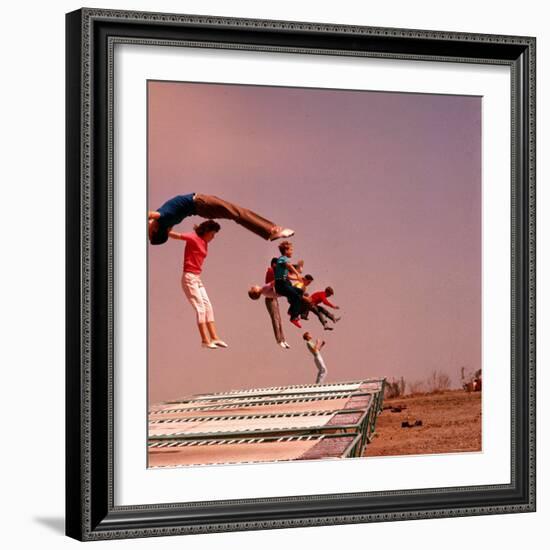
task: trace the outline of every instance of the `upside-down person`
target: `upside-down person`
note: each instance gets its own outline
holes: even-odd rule
[[[290,347],[285,338],[282,326],[280,311],[276,292],[274,288],[274,281],[272,280],[263,286],[256,285],[251,287],[248,292],[249,297],[254,300],[258,300],[261,296],[265,296],[265,304],[271,320],[274,334],[277,342],[283,349],[289,349]]]
[[[207,220],[194,227],[194,232],[186,233],[169,232],[169,238],[185,241],[185,246],[182,277],[181,282],[182,288],[187,298],[195,310],[198,328],[200,334],[202,347],[210,349],[227,348],[227,344],[219,338],[216,329],[212,305],[200,277],[203,264],[208,252],[208,245],[220,230],[220,226],[215,220]]]
[[[190,193],[171,198],[155,211],[150,211],[148,215],[149,222],[148,233],[151,244],[156,245],[163,244],[168,238],[169,231],[187,217],[196,215],[206,219],[227,219],[232,220],[254,233],[267,240],[275,240],[281,238],[287,238],[293,235],[295,231],[277,225],[256,213],[233,203],[226,201],[215,196],[196,193]]]

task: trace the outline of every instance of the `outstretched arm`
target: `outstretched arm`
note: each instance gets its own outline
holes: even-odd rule
[[[333,304],[325,297],[323,298],[322,299],[322,303],[326,305],[335,309],[339,309],[339,306]]]
[[[299,271],[290,263],[287,263],[287,266],[290,272],[294,273],[296,277],[299,281],[303,282],[303,278]]]
[[[168,234],[170,238],[180,240],[188,241],[189,239],[189,234],[183,233],[179,233],[174,231],[170,231]]]

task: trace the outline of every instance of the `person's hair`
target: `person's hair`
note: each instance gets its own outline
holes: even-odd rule
[[[259,299],[261,295],[261,291],[256,288],[257,287],[251,287],[248,292],[248,296],[253,300],[257,300]]]
[[[311,274],[307,274],[304,276],[304,280],[305,279],[311,282],[314,280],[313,276]]]
[[[157,245],[165,243],[168,239],[168,233],[171,228],[167,228],[163,226],[156,220],[153,220],[149,222],[148,230],[149,234],[149,238],[152,245]]]
[[[307,337],[311,337],[311,336],[309,332],[305,332],[303,335],[303,339],[306,340],[309,338]]]
[[[273,264],[276,264],[278,259],[279,258],[275,257],[271,259],[270,266],[273,266]]]
[[[209,219],[199,224],[194,226],[195,231],[198,236],[202,236],[209,232],[218,232],[221,228],[220,224],[213,220]]]
[[[294,245],[289,241],[284,241],[280,243],[278,247],[281,254],[285,255],[285,252]]]
[[[326,287],[325,292],[326,294],[330,296],[334,295],[334,291],[332,287],[328,286],[330,287]]]

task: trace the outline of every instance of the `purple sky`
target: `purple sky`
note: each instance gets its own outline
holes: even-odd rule
[[[481,365],[481,98],[473,97],[160,82],[149,82],[149,209],[155,209],[174,195],[195,192],[217,195],[242,205],[294,230],[295,259],[305,260],[305,272],[314,275],[313,291],[331,285],[343,317],[332,332],[324,331],[315,316],[302,325],[316,337],[322,337],[328,342],[323,352],[330,382],[376,376],[401,377],[413,382],[427,378],[433,370],[445,371],[457,384],[461,365],[472,371]],[[220,336],[230,344],[229,350],[202,350],[193,311],[179,287],[184,243],[175,240],[149,249],[149,396],[151,403],[176,398],[192,393],[261,386],[312,383],[317,371],[299,330],[286,319],[287,299],[281,299],[284,327],[291,350],[277,347],[263,301],[251,301],[247,295],[248,286],[261,283],[270,258],[278,254],[276,245],[251,234],[233,222],[221,220],[222,230],[211,244],[201,277],[212,301]],[[176,228],[188,232],[199,218],[189,218]]]

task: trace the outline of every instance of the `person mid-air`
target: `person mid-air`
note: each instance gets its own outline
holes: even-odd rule
[[[148,212],[149,223],[148,232],[150,243],[154,245],[160,245],[167,241],[169,231],[187,217],[196,215],[206,219],[227,219],[232,220],[266,240],[275,240],[281,238],[287,238],[293,235],[295,231],[277,225],[256,213],[233,203],[226,201],[215,196],[196,193],[191,193],[171,198],[156,210]]]
[[[186,233],[169,232],[169,238],[185,241],[183,268],[181,283],[184,293],[196,312],[198,329],[200,334],[202,346],[209,349],[228,348],[227,344],[217,336],[212,305],[200,277],[204,261],[208,253],[208,245],[220,230],[220,226],[215,220],[207,220],[194,227],[194,232]]]

